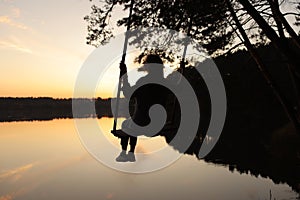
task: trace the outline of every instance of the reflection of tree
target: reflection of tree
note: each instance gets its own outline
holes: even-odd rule
[[[276,183],[286,183],[292,187],[295,191],[300,192],[299,184],[300,176],[299,158],[297,158],[297,152],[299,152],[299,138],[294,135],[285,139],[281,144],[280,148],[275,146],[279,143],[275,143],[271,140],[266,140],[262,136],[254,135],[238,136],[229,132],[223,132],[223,134],[213,150],[204,160],[208,162],[227,166],[230,171],[237,171],[240,173],[244,173],[253,175],[257,178],[259,176],[272,179]],[[188,150],[183,153],[197,156],[203,140],[196,138]],[[282,155],[278,156],[277,152],[281,152]],[[247,134],[249,133],[242,132],[238,134]],[[281,147],[285,145],[285,149]],[[179,150],[175,147],[176,150]]]

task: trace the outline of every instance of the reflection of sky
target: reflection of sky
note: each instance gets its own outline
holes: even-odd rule
[[[273,198],[280,199],[289,199],[296,196],[286,184],[274,184],[271,180],[263,178],[256,178],[246,174],[241,175],[237,172],[231,172],[225,167],[207,163],[198,160],[192,156],[185,155],[172,165],[162,170],[146,174],[135,175],[118,172],[102,165],[92,158],[83,148],[75,131],[73,119],[37,122],[0,123],[0,130],[0,196],[0,200],[23,199],[121,199],[229,199],[269,199],[269,191],[272,191]],[[164,138],[152,140],[147,144],[147,140],[138,143],[137,151],[146,151],[154,147],[159,147],[164,144]],[[105,133],[111,128],[112,119],[103,118],[98,121]],[[119,139],[107,135],[116,146]],[[113,160],[116,155],[112,155]]]

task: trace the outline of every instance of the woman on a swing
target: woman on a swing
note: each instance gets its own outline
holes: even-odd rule
[[[134,86],[130,86],[127,75],[123,76],[123,85],[122,90],[125,98],[130,98],[130,94],[132,94],[131,98],[135,99],[136,104],[133,116],[122,123],[122,130],[131,129],[133,124],[134,123],[141,127],[146,126],[150,123],[149,110],[153,105],[158,104],[165,106],[167,99],[168,93],[168,89],[163,86],[156,84],[147,84],[150,80],[159,79],[164,80],[163,66],[163,62],[161,58],[157,55],[152,54],[148,55],[143,63],[144,65],[137,70],[140,71],[144,71],[148,73],[146,76],[142,77],[138,80]],[[137,141],[137,135],[141,135],[143,133],[137,133],[129,135],[124,133],[120,135],[115,135],[121,139],[121,144],[122,150],[120,154],[116,159],[117,162],[135,162],[135,157],[134,153]],[[120,69],[122,74],[126,74],[126,64],[120,64]],[[127,155],[127,148],[129,142],[130,148]]]

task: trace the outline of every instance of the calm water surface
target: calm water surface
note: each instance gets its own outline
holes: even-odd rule
[[[298,195],[287,184],[274,184],[271,179],[263,178],[229,171],[227,166],[217,165],[205,162],[189,155],[184,155],[177,161],[168,167],[158,171],[144,174],[132,174],[120,172],[109,168],[95,160],[85,149],[81,143],[72,119],[64,119],[62,120],[0,123],[0,200],[25,199],[50,199],[87,199],[91,200],[96,199],[146,199],[195,199],[199,200],[218,199],[238,200],[243,199],[255,199],[270,200],[270,191],[273,199],[297,199]],[[136,152],[148,152],[167,145],[161,136],[150,140],[139,140]],[[102,118],[99,123],[109,139],[113,144],[118,145],[119,140],[108,134],[112,124],[112,119]],[[88,124],[90,119],[82,119]],[[112,155],[113,160],[118,155]],[[102,153],[107,153],[104,148]]]

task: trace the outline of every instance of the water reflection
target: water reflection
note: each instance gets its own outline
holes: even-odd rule
[[[195,156],[185,155],[168,168],[152,173],[137,175],[118,172],[102,165],[91,157],[82,146],[76,132],[72,118],[64,120],[0,123],[0,200],[17,199],[270,199],[270,190],[273,199],[296,199],[299,195],[293,191],[289,185],[281,183],[274,183],[274,177],[269,175],[277,170],[264,172],[270,174],[265,174],[256,177],[245,173],[241,174],[238,166],[246,166],[247,162],[232,159],[228,159],[227,153],[218,149],[205,160],[198,160]],[[167,145],[165,137],[157,137],[150,140],[142,139],[138,141],[137,151],[141,152],[154,150]],[[119,141],[108,133],[112,124],[112,119],[102,118],[99,123],[111,142],[117,145]],[[253,173],[260,166],[255,163],[248,165],[246,171]],[[279,182],[288,182],[282,178],[285,172],[281,172]],[[250,157],[244,160],[250,159],[249,164],[254,159]],[[261,176],[270,176],[270,178],[262,178]],[[228,167],[236,169],[229,171]],[[193,149],[186,153],[192,153]],[[81,119],[87,121],[91,119]]]
[[[250,174],[256,177],[260,177],[271,178],[276,183],[286,183],[292,187],[294,191],[300,192],[300,143],[299,136],[293,134],[293,131],[288,131],[291,127],[287,126],[282,130],[275,131],[270,138],[266,139],[256,134],[237,134],[224,131],[214,149],[205,157],[205,161],[207,162],[226,166],[231,171],[237,171],[242,174]],[[209,142],[215,138],[206,138],[199,133],[187,151],[182,151],[177,145],[172,147],[182,153],[198,156],[202,142]],[[166,141],[169,143],[174,136],[170,132],[165,134]]]

